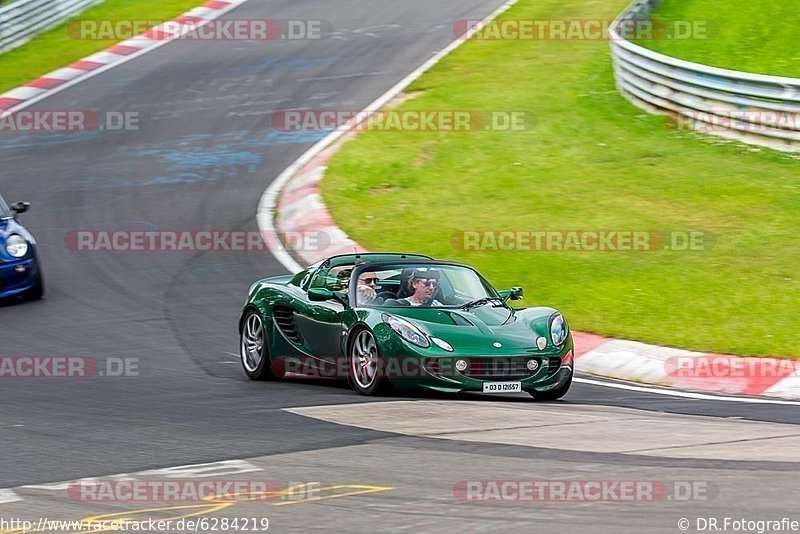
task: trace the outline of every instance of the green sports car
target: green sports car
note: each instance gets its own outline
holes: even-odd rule
[[[514,309],[508,302],[522,298],[521,287],[499,292],[473,268],[465,265],[408,254],[363,253],[330,257],[298,273],[261,279],[252,285],[239,322],[241,362],[248,377],[254,380],[275,380],[291,374],[346,379],[357,393],[373,395],[390,385],[397,388],[425,388],[442,392],[478,391],[489,394],[527,392],[538,399],[558,399],[567,393],[573,378],[573,340],[564,317],[556,310],[545,307]]]

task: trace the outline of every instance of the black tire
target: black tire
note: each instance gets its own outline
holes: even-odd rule
[[[36,281],[34,285],[25,295],[27,299],[32,300],[40,300],[44,295],[44,283],[40,267],[36,276]]]
[[[377,395],[387,389],[388,381],[384,375],[385,367],[382,362],[375,336],[369,329],[361,327],[351,332],[348,348],[347,358],[348,366],[348,383],[353,390],[362,395],[369,396]],[[367,383],[369,372],[361,363],[366,353],[370,353],[369,362],[375,362],[375,369],[372,380]],[[362,373],[357,373],[357,368],[362,369]]]
[[[267,334],[267,324],[256,309],[249,309],[243,316],[240,327],[240,358],[245,374],[252,380],[260,381],[281,379],[284,374],[274,369],[269,354]]]
[[[542,392],[529,392],[536,400],[553,401],[557,400],[565,396],[569,390],[571,386],[574,373],[570,373],[568,381],[558,388]]]

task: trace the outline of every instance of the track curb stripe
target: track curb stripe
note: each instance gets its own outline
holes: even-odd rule
[[[0,111],[5,115],[11,114],[95,75],[140,56],[178,38],[191,30],[190,22],[199,26],[207,23],[250,0],[210,0],[169,21],[179,23],[185,31],[179,33],[165,32],[162,25],[154,27],[144,33],[110,46],[104,50],[92,54],[71,64],[28,82],[21,86],[0,94]]]

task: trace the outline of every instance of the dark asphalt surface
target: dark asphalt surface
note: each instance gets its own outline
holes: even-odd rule
[[[74,230],[156,229],[167,230],[258,230],[255,218],[259,197],[270,182],[320,136],[277,133],[269,127],[269,113],[281,109],[306,108],[361,109],[453,39],[453,20],[481,18],[501,4],[502,0],[371,0],[369,7],[357,0],[254,0],[228,14],[225,18],[325,19],[336,31],[325,40],[254,42],[175,42],[38,103],[34,109],[84,109],[140,113],[139,131],[12,135],[0,136],[0,190],[8,201],[30,200],[34,206],[21,220],[38,238],[48,289],[45,301],[0,307],[0,355],[78,355],[99,358],[139,358],[140,377],[73,379],[4,379],[0,386],[0,488],[200,462],[317,450],[361,444],[388,435],[309,419],[280,411],[283,407],[373,401],[353,394],[341,384],[309,381],[268,384],[246,382],[238,364],[236,323],[249,283],[260,277],[285,272],[268,252],[182,253],[77,253],[66,248],[63,236]],[[648,410],[793,423],[800,423],[799,407],[690,400],[576,384],[565,402],[576,404],[604,404]]]

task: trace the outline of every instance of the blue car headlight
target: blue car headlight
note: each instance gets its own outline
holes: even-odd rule
[[[11,234],[6,241],[6,250],[9,255],[14,258],[22,258],[28,253],[28,243],[23,237],[17,234]]]
[[[566,322],[560,313],[556,313],[551,317],[550,326],[550,335],[553,345],[558,346],[565,342],[568,334],[568,328]]]
[[[409,343],[424,348],[430,347],[430,341],[426,335],[417,327],[408,321],[388,314],[382,314],[382,321],[392,330]]]

